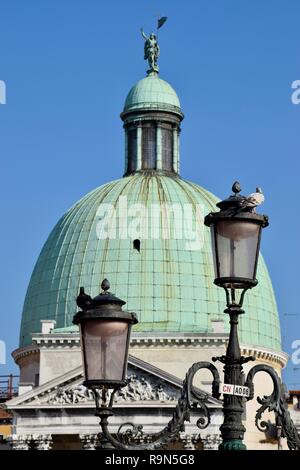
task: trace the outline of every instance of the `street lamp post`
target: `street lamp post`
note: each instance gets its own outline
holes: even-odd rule
[[[247,198],[239,195],[241,188],[237,181],[232,187],[234,194],[225,200],[218,203],[220,211],[208,214],[205,218],[205,224],[211,228],[211,234],[215,274],[215,284],[224,288],[226,293],[227,307],[224,312],[230,316],[230,332],[226,355],[212,359],[224,363],[224,382],[230,385],[245,386],[245,378],[242,365],[247,362],[256,360],[253,356],[247,357],[241,356],[238,335],[238,326],[239,316],[245,313],[242,307],[246,291],[257,285],[256,274],[262,229],[268,225],[268,217],[254,212],[256,207],[248,203]],[[224,421],[220,429],[223,441],[220,446],[220,450],[245,450],[246,446],[242,443],[245,429],[242,423],[242,415],[244,410],[243,397],[229,394],[225,394],[223,407]],[[235,297],[238,291],[241,291],[239,302]]]
[[[198,362],[192,365],[187,372],[180,395],[171,419],[162,431],[155,434],[149,442],[137,445],[132,443],[129,438],[142,431],[142,426],[128,423],[131,428],[122,433],[120,428],[115,436],[109,432],[108,420],[113,414],[113,402],[115,393],[127,384],[126,375],[131,326],[138,322],[135,314],[123,311],[122,306],[126,303],[109,292],[109,282],[105,279],[102,283],[102,292],[93,299],[81,288],[77,303],[81,310],[74,317],[74,323],[80,325],[85,380],[84,384],[94,392],[96,406],[96,415],[99,416],[102,435],[100,440],[101,448],[114,448],[124,450],[154,449],[162,447],[175,438],[183,430],[184,422],[189,420],[191,409],[200,409],[203,415],[197,422],[197,426],[202,430],[210,424],[210,413],[207,405],[208,395],[202,392],[193,385],[194,376],[202,369],[208,369],[212,375],[212,397],[220,399],[220,380],[219,373],[215,365],[209,362]],[[265,372],[271,377],[273,384],[273,392],[268,396],[256,399],[261,405],[256,414],[255,421],[259,430],[266,431],[269,424],[262,420],[262,415],[266,410],[275,412],[277,428],[281,430],[281,437],[287,438],[289,449],[300,449],[300,438],[288,410],[284,387],[275,370],[268,365],[258,364],[251,368],[246,378],[243,371],[243,364],[256,359],[252,356],[247,357],[241,356],[238,338],[238,318],[245,311],[242,309],[245,292],[257,285],[256,274],[262,229],[268,225],[268,216],[256,214],[256,207],[262,200],[260,191],[248,198],[240,195],[240,186],[237,181],[233,186],[233,195],[217,204],[220,211],[208,214],[205,218],[205,224],[211,228],[212,244],[215,272],[215,284],[225,289],[227,305],[225,312],[230,318],[230,331],[228,344],[225,356],[212,358],[213,362],[218,361],[224,364],[224,383],[231,387],[245,389],[247,401],[254,398],[254,389],[253,380],[257,372]],[[243,440],[245,429],[241,421],[245,403],[242,397],[232,392],[224,395],[223,402],[224,421],[220,428],[222,440],[219,450],[246,450]]]
[[[126,303],[108,291],[110,287],[108,280],[104,279],[101,284],[102,292],[93,299],[84,292],[84,288],[80,287],[80,293],[77,299],[77,305],[82,309],[73,317],[73,323],[79,325],[80,331],[85,381],[84,385],[94,393],[96,404],[97,414],[101,419],[102,426],[107,425],[110,416],[114,393],[127,384],[126,376],[131,327],[138,322],[135,313],[123,311],[122,306]],[[102,448],[111,448],[109,441],[103,436],[101,442]],[[109,389],[114,390],[110,398],[109,405],[107,402]]]

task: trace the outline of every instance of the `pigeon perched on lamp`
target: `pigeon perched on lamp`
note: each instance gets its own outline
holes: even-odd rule
[[[240,183],[236,180],[232,186],[232,190],[234,194],[225,200],[216,204],[222,210],[224,215],[229,216],[235,216],[241,212],[249,212],[256,213],[256,207],[260,205],[264,202],[265,198],[263,194],[262,189],[259,187],[256,188],[256,192],[250,194],[246,196],[239,194],[242,190]]]
[[[247,208],[251,209],[251,212],[256,212],[256,207],[260,205],[264,202],[265,198],[261,188],[257,186],[256,191],[257,192],[252,193],[246,197],[245,198],[241,203],[241,207],[243,208]]]
[[[80,287],[80,291],[78,296],[76,300],[77,304],[77,306],[83,310],[88,310],[92,305],[92,299],[90,295],[85,294],[84,287]]]

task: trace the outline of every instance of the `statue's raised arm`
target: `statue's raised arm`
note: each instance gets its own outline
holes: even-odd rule
[[[145,33],[143,29],[143,28],[140,29],[142,37],[146,40],[148,39],[148,38]]]

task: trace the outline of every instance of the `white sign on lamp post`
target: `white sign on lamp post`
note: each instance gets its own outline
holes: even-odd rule
[[[229,384],[221,383],[220,386],[220,393],[233,395],[249,397],[250,395],[250,391],[249,387],[247,387],[240,385]]]

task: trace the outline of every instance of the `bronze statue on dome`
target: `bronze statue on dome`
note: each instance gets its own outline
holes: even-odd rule
[[[148,75],[152,73],[157,73],[159,72],[159,68],[157,64],[158,56],[159,58],[160,49],[157,40],[157,36],[153,33],[151,33],[149,37],[144,33],[143,28],[141,28],[141,32],[142,36],[145,40],[144,49],[144,59],[148,61],[149,65],[149,69],[147,72]]]

